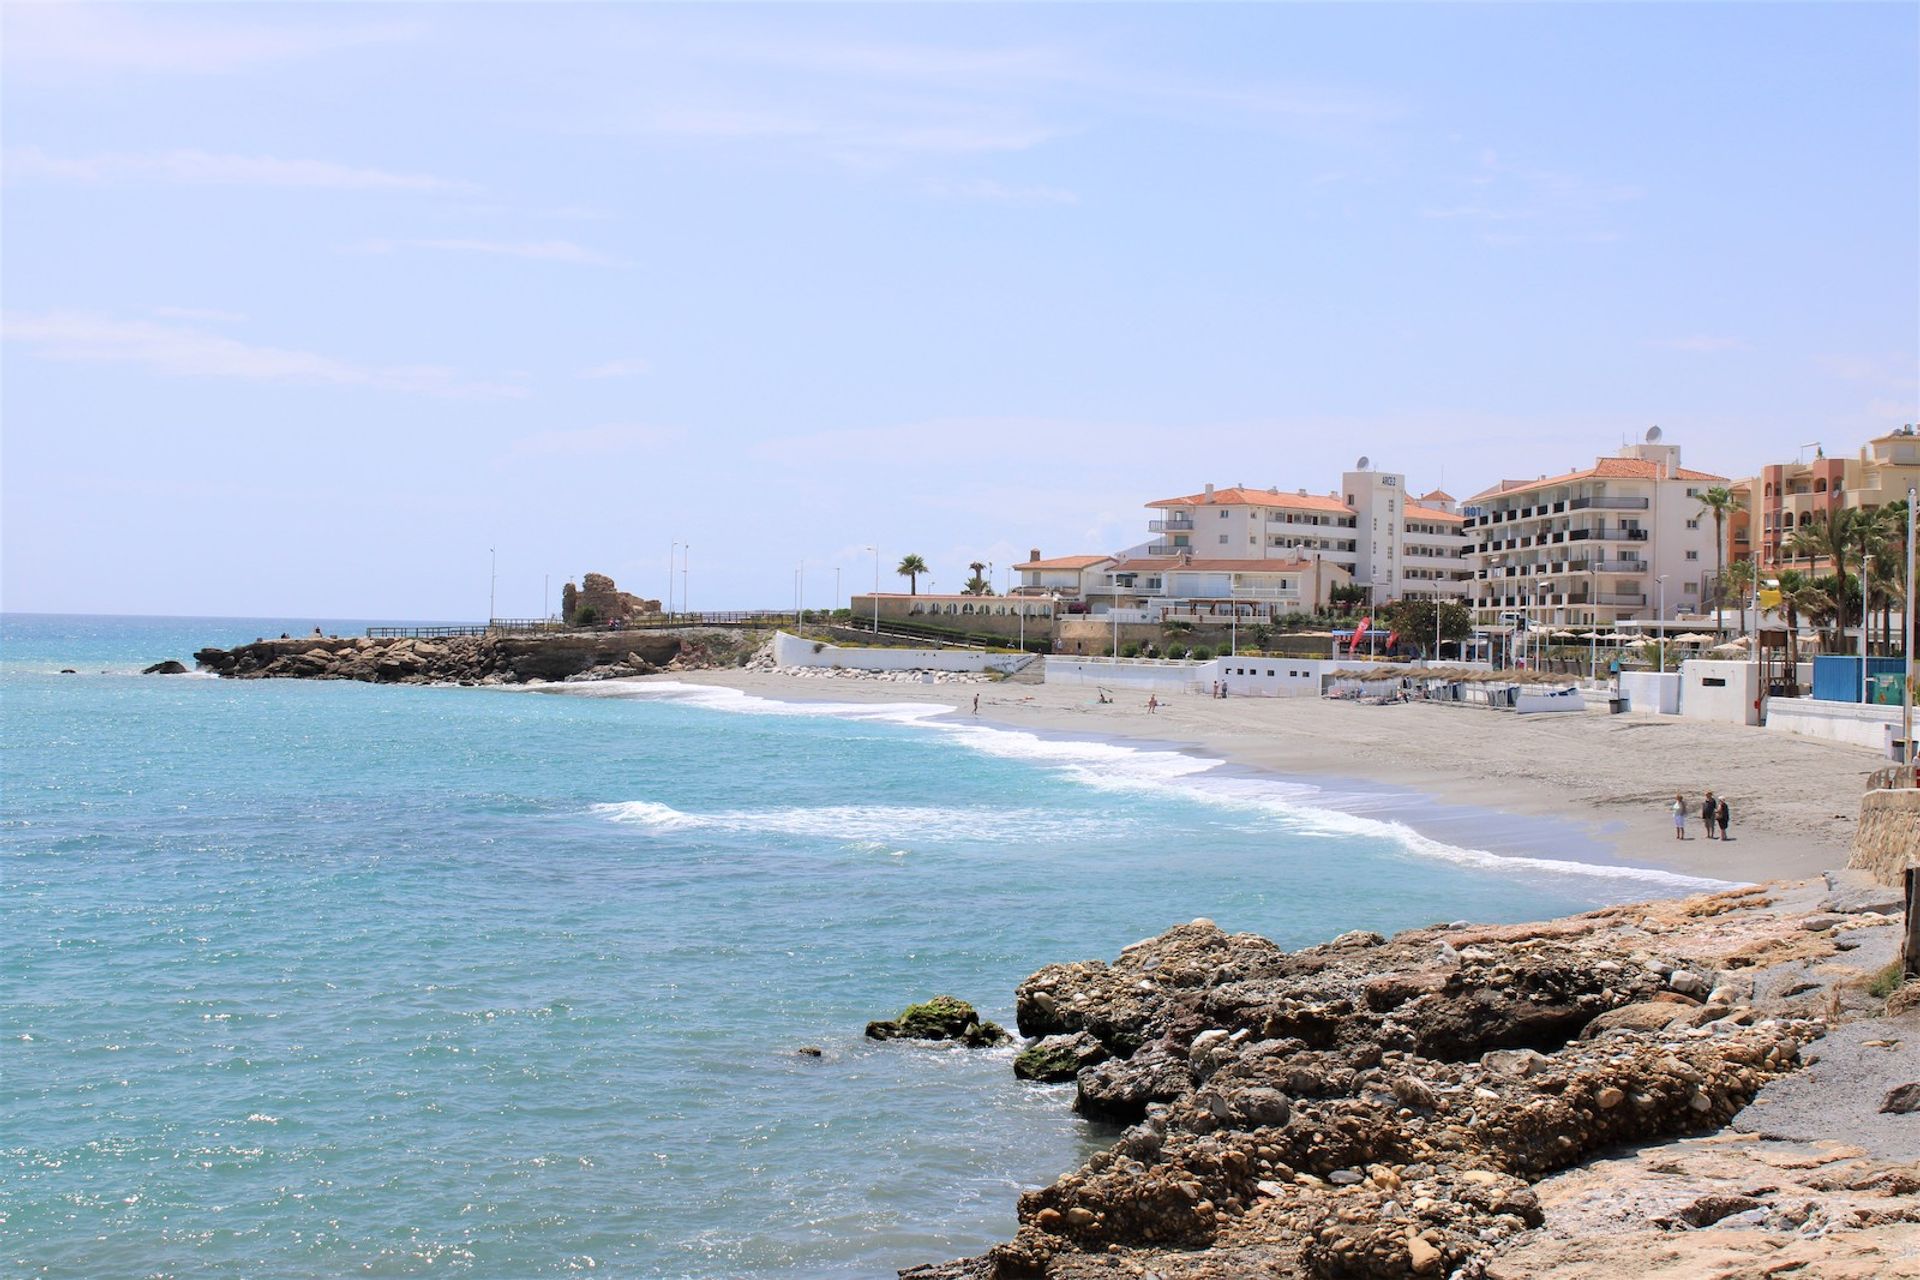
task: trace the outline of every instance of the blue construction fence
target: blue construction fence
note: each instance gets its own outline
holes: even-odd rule
[[[1818,700],[1861,703],[1861,658],[1849,655],[1816,655],[1813,660],[1812,698]],[[1901,701],[1901,684],[1906,668],[1905,659],[1900,657],[1869,657],[1867,663],[1868,702],[1897,706]]]

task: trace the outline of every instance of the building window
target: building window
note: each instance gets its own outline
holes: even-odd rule
[[[1229,513],[1227,510],[1223,509],[1218,512],[1219,517],[1223,519],[1228,518]]]
[[[1690,561],[1699,559],[1699,554],[1697,550],[1688,550],[1686,553],[1686,559],[1690,560]]]
[[[1218,542],[1223,545],[1227,544],[1229,540],[1228,535],[1224,534],[1218,536]]]
[[[1686,527],[1690,530],[1694,530],[1700,528],[1700,521],[1696,518],[1686,520]]]

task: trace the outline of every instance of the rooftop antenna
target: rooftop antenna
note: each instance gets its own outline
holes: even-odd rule
[[[1358,458],[1356,465],[1356,470],[1363,471],[1369,469],[1370,459],[1367,455],[1363,455]]]
[[[1653,444],[1659,442],[1662,437],[1662,429],[1657,425],[1653,425],[1648,428],[1645,434],[1645,441],[1649,444]]]

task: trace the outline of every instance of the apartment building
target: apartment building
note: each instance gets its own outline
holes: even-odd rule
[[[1655,427],[1645,442],[1597,459],[1593,467],[1529,481],[1506,481],[1471,498],[1463,510],[1473,579],[1471,601],[1476,628],[1498,629],[1524,618],[1529,627],[1590,626],[1700,612],[1714,572],[1714,521],[1697,500],[1707,488],[1726,483],[1723,476],[1682,468],[1680,447],[1662,443]]]
[[[1320,559],[1343,570],[1378,603],[1407,598],[1465,598],[1471,581],[1463,519],[1450,496],[1436,490],[1425,498],[1409,498],[1403,475],[1368,468],[1363,467],[1343,474],[1341,492],[1318,496],[1302,490],[1205,487],[1202,492],[1148,503],[1157,514],[1149,523],[1150,541],[1140,550],[1150,556],[1188,555],[1213,559]]]
[[[1808,561],[1787,555],[1786,548],[1798,528],[1812,524],[1834,509],[1874,509],[1905,498],[1910,487],[1920,487],[1920,437],[1912,423],[1868,442],[1855,457],[1827,457],[1819,450],[1811,461],[1774,464],[1764,467],[1759,475],[1729,485],[1743,500],[1743,509],[1727,521],[1728,561],[1753,558],[1765,573],[1789,566],[1808,567]],[[1811,567],[1820,573],[1832,570],[1824,561]]]

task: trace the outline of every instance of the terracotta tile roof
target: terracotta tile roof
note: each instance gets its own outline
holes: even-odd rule
[[[1351,515],[1354,510],[1338,497],[1326,495],[1302,495],[1296,492],[1279,492],[1269,489],[1237,487],[1217,489],[1211,494],[1203,493],[1154,501],[1145,504],[1151,508],[1210,505],[1248,505],[1296,510],[1328,511]]]
[[[1015,568],[1021,570],[1080,570],[1108,560],[1110,557],[1103,555],[1079,555],[1040,560],[1032,560],[1016,563]]]
[[[1423,502],[1434,501],[1455,501],[1454,496],[1440,489],[1436,489],[1420,497],[1419,501]]]
[[[1728,477],[1684,468],[1674,468],[1671,476],[1663,477],[1660,465],[1648,460],[1613,457],[1598,459],[1594,467],[1531,481],[1504,481],[1475,495],[1471,501],[1517,493],[1587,479],[1635,479],[1654,480],[1663,479],[1724,482]]]
[[[1461,514],[1440,509],[1411,504],[1404,508],[1405,518],[1431,521],[1443,523],[1462,524],[1465,518]]]
[[[1221,572],[1248,572],[1297,573],[1311,570],[1317,563],[1329,569],[1347,570],[1329,561],[1262,559],[1195,559],[1189,562],[1176,557],[1141,557],[1116,561],[1112,569],[1116,573],[1164,572],[1178,570]]]

